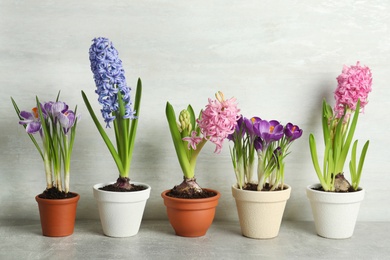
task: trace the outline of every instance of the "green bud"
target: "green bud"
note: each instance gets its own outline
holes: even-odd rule
[[[179,120],[181,127],[182,130],[186,129],[189,133],[191,131],[192,127],[190,119],[190,113],[185,109],[181,111],[179,116]]]

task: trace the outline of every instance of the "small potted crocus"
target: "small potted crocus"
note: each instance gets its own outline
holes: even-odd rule
[[[113,144],[95,114],[85,93],[82,90],[82,96],[89,112],[99,132],[114,160],[116,164],[119,175],[115,182],[95,184],[93,188],[94,196],[98,203],[99,212],[104,234],[113,237],[126,237],[135,235],[138,233],[147,199],[149,198],[151,188],[148,184],[137,182],[130,182],[129,175],[139,116],[142,87],[141,80],[138,79],[137,87],[135,96],[134,107],[132,107],[131,88],[127,85],[122,62],[119,58],[118,53],[109,39],[102,37],[94,39],[89,51],[89,57],[96,87],[99,102],[102,106],[101,112],[107,128],[115,132],[115,140],[116,148]]]
[[[177,121],[175,112],[171,104],[167,101],[166,108],[166,115],[169,127],[176,152],[183,174],[183,181],[169,190],[164,191],[161,195],[167,208],[167,212],[169,220],[177,235],[189,237],[197,237],[205,235],[213,220],[220,193],[216,190],[201,188],[196,181],[195,174],[196,161],[199,154],[208,140],[216,145],[215,153],[219,153],[222,149],[223,141],[234,131],[237,119],[239,118],[239,110],[237,107],[235,98],[225,99],[223,93],[217,92],[215,100],[209,99],[206,108],[200,112],[197,118],[191,105],[181,111]]]
[[[76,127],[79,116],[76,115],[77,107],[73,110],[70,110],[68,104],[59,100],[59,92],[56,101],[53,101],[41,103],[36,96],[36,106],[30,111],[21,111],[12,97],[11,99],[14,107],[20,119],[19,123],[25,127],[26,131],[43,160],[46,179],[46,189],[40,194],[35,197],[39,207],[42,232],[43,236],[61,237],[73,234],[76,215],[77,203],[80,196],[76,193],[70,191],[70,164],[72,151],[76,133]],[[34,135],[40,135],[40,141],[36,139]]]
[[[310,133],[309,140],[311,156],[315,171],[320,183],[308,186],[306,192],[311,205],[317,234],[323,237],[338,239],[348,238],[352,236],[356,222],[361,201],[363,201],[365,190],[359,186],[365,158],[370,141],[366,141],[359,155],[358,148],[358,140],[353,140],[355,131],[357,124],[359,115],[364,109],[368,101],[368,95],[372,88],[372,75],[370,69],[365,66],[361,66],[358,61],[355,66],[344,66],[342,72],[337,78],[338,85],[334,93],[335,105],[333,109],[324,99],[322,105],[322,125],[324,145],[324,150],[321,170],[317,152],[317,147],[314,135]],[[344,167],[349,154],[349,165],[350,181],[348,181],[344,174]]]
[[[234,133],[229,136],[229,140],[233,141],[233,148],[231,148],[231,156],[237,183],[232,186],[232,194],[235,199],[242,233],[246,237],[262,239],[274,238],[278,235],[283,214],[286,203],[290,196],[291,191],[291,187],[284,183],[285,158],[289,153],[289,149],[292,143],[297,139],[301,137],[303,131],[296,125],[289,123],[284,126],[277,120],[263,120],[258,117],[247,118],[241,117],[238,122]],[[257,182],[253,174],[256,154],[257,156]]]

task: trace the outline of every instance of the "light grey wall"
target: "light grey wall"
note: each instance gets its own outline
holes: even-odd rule
[[[35,149],[18,121],[10,101],[11,95],[24,110],[33,107],[36,94],[43,100],[54,99],[58,91],[62,90],[62,99],[72,106],[78,104],[82,119],[79,124],[72,162],[71,189],[81,195],[78,211],[79,219],[99,218],[92,194],[92,184],[114,181],[118,175],[114,163],[88,114],[80,94],[81,89],[87,93],[97,112],[100,108],[94,93],[95,87],[89,66],[88,51],[93,37],[104,36],[114,41],[124,65],[128,84],[135,86],[138,77],[142,78],[144,86],[141,113],[131,172],[131,180],[145,182],[152,186],[152,192],[145,211],[145,219],[167,218],[160,193],[181,181],[182,176],[165,119],[165,103],[169,100],[178,111],[190,102],[197,111],[205,106],[209,97],[220,89],[227,97],[235,96],[244,115],[296,123],[304,129],[303,137],[293,145],[286,165],[286,181],[294,188],[285,212],[285,218],[295,220],[311,220],[311,214],[304,187],[317,181],[313,169],[308,149],[308,135],[313,132],[320,139],[320,110],[322,98],[332,100],[337,78],[344,64],[353,65],[358,60],[372,69],[374,85],[365,113],[360,117],[356,136],[360,141],[371,140],[361,185],[368,191],[359,216],[360,221],[387,221],[390,216],[386,206],[390,198],[389,187],[390,182],[388,152],[389,140],[387,131],[390,125],[387,112],[389,105],[389,25],[390,1],[274,1],[231,1],[103,1],[99,0],[69,1],[22,1],[0,0],[0,7],[0,219],[39,219],[34,196],[43,191],[45,183],[42,163]],[[213,154],[214,146],[208,143],[200,155],[196,171],[200,186],[218,189],[222,194],[217,213],[217,220],[237,220],[236,211],[229,187],[235,182],[228,147],[226,142],[221,155]]]

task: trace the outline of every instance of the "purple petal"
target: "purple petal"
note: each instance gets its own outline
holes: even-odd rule
[[[21,111],[20,114],[21,117],[25,119],[32,120],[34,119],[34,115],[30,112],[25,111]]]
[[[36,121],[35,121],[28,123],[26,129],[27,133],[32,134],[36,133],[37,132],[41,129],[41,123]]]
[[[254,142],[254,146],[256,150],[257,151],[262,150],[263,146],[262,144],[262,140],[260,138],[256,138]]]
[[[68,110],[68,105],[67,107],[66,103],[62,102],[55,102],[54,104],[53,102],[52,109],[52,113],[54,116],[58,116],[59,115],[57,114],[64,113]]]
[[[303,130],[298,127],[297,125],[293,125],[292,123],[288,123],[285,128],[284,132],[289,141],[291,142],[296,139],[300,138],[302,136]]]

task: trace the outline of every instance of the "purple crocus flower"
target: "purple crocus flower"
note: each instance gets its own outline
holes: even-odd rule
[[[76,120],[76,116],[74,112],[71,110],[67,110],[63,113],[59,113],[57,116],[57,120],[58,119],[60,124],[63,128],[64,133],[67,134],[68,134],[69,130],[74,126]]]
[[[268,120],[259,120],[259,121],[255,123],[253,128],[255,132],[255,134],[263,140],[263,147],[265,142],[266,146],[265,144],[266,147],[270,142],[280,140],[283,136],[284,135],[283,131],[284,127],[276,120],[266,121]]]
[[[245,132],[244,121],[245,120],[242,116],[237,120],[237,124],[235,126],[235,131],[227,136],[227,139],[234,142],[240,133],[241,133],[241,137],[244,136]]]
[[[293,125],[292,123],[288,123],[285,127],[284,129],[284,133],[287,138],[288,141],[291,142],[296,139],[300,138],[302,136],[303,130],[298,127],[297,125]]]
[[[31,112],[23,111],[20,112],[20,117],[24,119],[18,122],[22,125],[27,125],[26,128],[26,132],[30,134],[33,134],[41,130],[41,122],[39,118],[38,109],[37,107],[34,107]],[[44,108],[41,105],[42,111],[42,112],[46,117],[46,112]]]
[[[127,86],[122,63],[118,56],[118,52],[114,47],[112,43],[109,39],[102,37],[94,39],[89,51],[89,57],[91,64],[91,69],[94,75],[95,84],[97,88],[95,92],[99,95],[98,101],[103,107],[101,110],[102,115],[106,123],[106,127],[110,127],[110,123],[115,119],[118,112],[119,105],[118,104],[118,91],[120,91],[125,107],[125,111],[124,118],[134,119],[135,110],[134,112],[131,107],[132,104],[130,96],[130,88]]]
[[[58,114],[65,113],[67,110],[68,112],[68,105],[64,102],[59,101],[57,102],[49,101],[51,102],[46,102],[44,105],[44,107],[47,113],[54,119],[55,119],[60,115]]]
[[[253,138],[255,136],[254,125],[257,121],[258,122],[262,120],[258,117],[253,117],[249,119],[248,118],[244,118],[244,121],[247,134]]]

